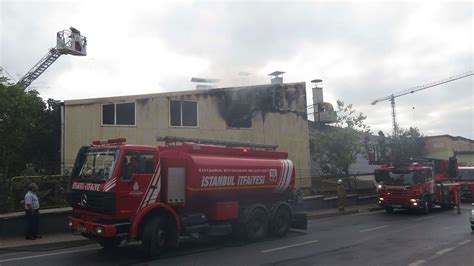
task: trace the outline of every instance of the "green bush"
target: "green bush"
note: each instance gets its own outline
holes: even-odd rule
[[[2,184],[3,191],[0,191],[2,195],[6,195],[4,198],[0,197],[0,212],[4,213],[9,212],[20,211],[24,209],[22,202],[28,189],[28,185],[32,182],[35,182],[39,187],[38,196],[40,201],[40,205],[42,209],[46,208],[61,207],[67,206],[67,184],[68,176],[52,175],[50,176],[18,176],[10,179],[4,187]]]

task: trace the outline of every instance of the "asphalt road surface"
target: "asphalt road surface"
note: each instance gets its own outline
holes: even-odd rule
[[[435,210],[427,216],[406,212],[398,212],[391,214],[376,212],[309,221],[307,231],[290,231],[285,238],[269,238],[262,242],[249,244],[228,238],[206,239],[184,239],[179,249],[169,251],[158,260],[150,261],[143,258],[137,245],[132,245],[107,253],[96,244],[44,252],[17,252],[0,254],[0,265],[122,265],[126,264],[149,265],[314,265],[447,265],[465,265],[474,266],[474,235],[469,227],[470,204],[464,204],[460,216],[453,211]]]

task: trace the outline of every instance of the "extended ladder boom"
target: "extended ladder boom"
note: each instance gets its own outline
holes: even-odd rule
[[[51,48],[45,56],[34,66],[26,73],[18,83],[21,87],[26,88],[36,79],[47,69],[61,56],[61,53],[57,50],[55,48]]]
[[[82,36],[78,30],[70,26],[70,30],[64,30],[57,33],[57,43],[56,47],[50,49],[47,54],[26,73],[20,80],[17,84],[25,89],[45,71],[63,54],[67,54],[79,56],[84,56],[88,53],[86,51],[87,41],[86,37]]]

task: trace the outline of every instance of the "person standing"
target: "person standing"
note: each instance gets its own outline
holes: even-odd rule
[[[37,238],[41,238],[41,235],[38,234],[39,222],[39,201],[38,197],[36,193],[39,189],[35,183],[30,183],[28,187],[28,191],[24,197],[25,211],[27,225],[26,228],[26,234],[25,238],[29,240],[34,240]]]
[[[346,193],[344,185],[342,181],[342,179],[338,179],[337,181],[337,185],[338,203],[338,207],[341,212],[345,210]]]

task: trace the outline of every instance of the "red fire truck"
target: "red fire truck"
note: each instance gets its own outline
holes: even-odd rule
[[[295,168],[285,152],[262,150],[266,146],[255,144],[246,146],[251,148],[241,148],[247,145],[243,143],[194,140],[167,137],[165,146],[127,145],[124,138],[101,141],[94,141],[93,145],[82,147],[76,158],[70,179],[68,198],[69,203],[74,209],[68,225],[74,232],[96,240],[105,248],[113,248],[134,240],[139,240],[146,254],[152,257],[157,257],[168,247],[177,247],[181,236],[198,234],[221,235],[234,233],[252,241],[262,240],[269,233],[282,237],[290,227],[306,230],[306,214],[294,212],[299,193],[295,193]],[[226,147],[201,143],[222,144]]]
[[[427,215],[431,208],[438,205],[444,208],[452,208],[456,205],[459,213],[460,203],[460,184],[455,181],[457,174],[457,163],[446,160],[422,159],[404,162],[392,163],[383,165],[373,173],[379,186],[379,203],[387,212],[391,213],[395,209],[413,209],[420,210]]]

